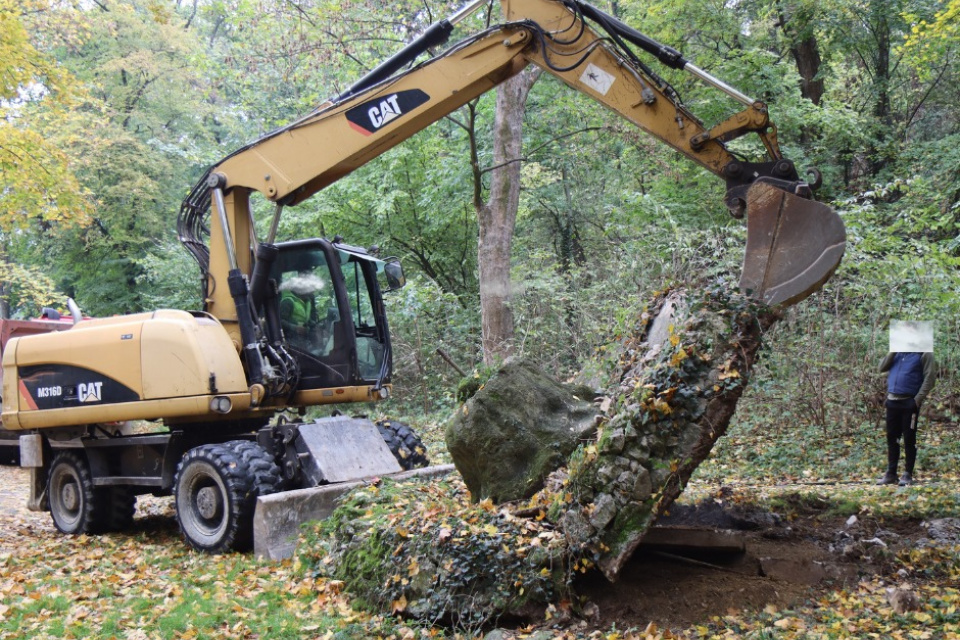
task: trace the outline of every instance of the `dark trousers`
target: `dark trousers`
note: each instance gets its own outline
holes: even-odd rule
[[[896,474],[900,453],[899,439],[903,438],[905,458],[905,472],[913,475],[917,449],[916,442],[918,410],[915,402],[912,398],[904,400],[886,400],[886,427],[888,462],[888,472]]]

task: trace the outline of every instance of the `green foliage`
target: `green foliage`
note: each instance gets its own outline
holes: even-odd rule
[[[248,2],[166,3],[139,1],[98,5],[2,4],[3,30],[5,115],[0,131],[32,149],[16,176],[4,165],[8,212],[0,240],[7,268],[49,277],[48,297],[62,302],[61,290],[95,315],[164,307],[197,308],[196,269],[173,245],[173,218],[179,201],[205,165],[336,94],[458,3],[399,2],[386,7],[364,0],[299,5]],[[954,39],[956,3],[876,0],[777,3],[616,2],[621,18],[753,97],[767,101],[784,150],[802,168],[817,164],[826,178],[820,197],[837,199],[851,238],[846,259],[824,295],[790,312],[771,337],[774,344],[750,393],[756,423],[789,414],[821,431],[875,419],[873,362],[882,352],[887,321],[918,316],[937,321],[938,351],[945,372],[933,401],[944,415],[960,414],[950,389],[960,364],[951,336],[957,334],[956,259],[960,252],[960,139]],[[735,284],[745,233],[724,211],[722,181],[546,74],[532,89],[526,117],[521,199],[512,262],[516,352],[565,378],[615,332],[630,302],[677,280]],[[494,98],[490,93],[302,204],[288,209],[280,227],[281,239],[340,234],[355,245],[376,245],[404,260],[412,284],[387,299],[394,339],[393,414],[433,417],[455,405],[459,374],[436,353],[438,347],[467,373],[481,360],[471,141],[481,170],[489,163]],[[686,75],[651,63],[708,125],[729,116],[740,106]],[[801,95],[793,47],[811,37],[819,50],[825,94],[817,106]],[[259,201],[255,210],[261,236],[273,206]],[[455,38],[483,24],[483,12],[457,27]],[[33,314],[36,303],[15,298],[14,313]],[[759,145],[736,143],[735,151],[755,158]],[[884,53],[891,57],[888,78],[879,73]],[[875,110],[885,95],[886,116]]]
[[[882,421],[825,429],[817,425],[806,425],[792,413],[784,411],[780,421],[770,421],[749,412],[756,407],[757,397],[747,394],[727,435],[718,442],[707,462],[699,467],[695,476],[699,481],[725,483],[736,477],[749,482],[803,483],[814,482],[865,484],[869,487],[881,476],[886,467],[886,439]],[[952,434],[952,425],[922,416],[919,423],[918,440],[917,477],[924,483],[949,481],[953,476],[960,457],[960,448]]]
[[[456,388],[461,376],[437,351],[441,349],[460,370],[469,371],[480,361],[478,318],[479,310],[475,307],[464,306],[454,294],[442,291],[437,284],[419,275],[409,279],[405,288],[385,296],[394,350],[394,392],[390,410],[394,413],[429,415],[438,410],[447,411],[454,406]]]
[[[201,288],[199,274],[195,264],[179,244],[162,243],[155,252],[146,253],[138,263],[141,274],[137,279],[137,284],[143,291],[142,298],[143,306],[148,309],[167,308],[191,310],[198,310],[202,308],[200,297]]]
[[[43,0],[20,3],[3,0],[0,4],[0,254],[5,275],[0,286],[0,317],[11,307],[35,304],[39,298],[48,297],[54,287],[48,282],[41,283],[28,266],[7,262],[18,257],[10,254],[22,237],[43,232],[58,227],[85,223],[92,210],[90,194],[75,178],[69,157],[47,139],[28,117],[35,110],[45,108],[66,119],[77,92],[76,80],[44,52],[36,48],[31,32],[33,14],[50,8]]]
[[[0,294],[6,306],[6,315],[0,314],[0,318],[9,317],[22,319],[39,316],[43,307],[48,306],[58,308],[63,308],[65,301],[65,297],[57,291],[55,285],[51,279],[38,270],[30,267],[0,261]]]

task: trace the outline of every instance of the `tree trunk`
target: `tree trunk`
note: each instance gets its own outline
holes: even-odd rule
[[[780,5],[780,26],[790,42],[790,51],[794,59],[801,78],[801,95],[815,104],[819,106],[824,90],[824,81],[817,77],[822,62],[817,39],[812,27],[814,16],[807,12],[797,12],[790,5]]]
[[[816,77],[819,72],[821,61],[818,44],[816,37],[812,35],[794,44],[791,48],[791,52],[794,58],[801,77],[801,93],[803,97],[809,100],[815,105],[819,106],[824,90],[824,83],[822,79]]]
[[[577,596],[570,592],[575,572],[595,565],[613,582],[658,516],[667,511],[728,426],[757,358],[763,335],[780,314],[740,294],[717,288],[666,291],[651,300],[640,317],[583,372],[583,380],[595,378],[587,388],[562,385],[542,375],[538,366],[511,359],[458,410],[446,429],[449,448],[477,506],[467,507],[463,491],[399,483],[395,492],[367,492],[345,500],[330,520],[335,526],[330,547],[320,552],[333,561],[332,574],[357,596],[383,610],[432,621],[443,619],[476,629],[491,620]],[[598,385],[607,392],[599,407],[592,402]],[[526,500],[533,483],[543,483],[544,489]],[[485,496],[512,500],[496,506]]]
[[[482,343],[484,363],[490,365],[512,354],[514,326],[511,305],[510,264],[513,235],[519,201],[523,113],[529,91],[539,75],[537,70],[525,70],[499,86],[497,96],[494,137],[493,165],[489,200],[485,203],[477,203],[479,227],[478,259],[482,328]]]
[[[11,288],[5,273],[3,281],[0,281],[0,319],[8,319],[10,316],[10,310],[9,297],[11,293]],[[5,272],[9,271],[6,255],[6,251],[0,246],[0,268],[0,272]]]
[[[892,67],[891,69],[892,26],[888,13],[891,3],[880,1],[871,5],[871,29],[876,42],[876,51],[874,62],[875,97],[873,112],[879,126],[878,139],[872,143],[869,151],[871,174],[876,175],[887,166],[890,160],[887,142],[894,137],[891,101]]]

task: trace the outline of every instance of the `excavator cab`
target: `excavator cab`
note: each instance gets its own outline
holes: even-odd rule
[[[381,291],[398,289],[404,281],[401,264],[395,260],[383,261],[361,248],[321,238],[277,244],[278,256],[269,276],[276,284],[280,323],[284,337],[300,368],[299,390],[331,388],[374,384],[378,388],[389,382],[391,366],[391,348]]]

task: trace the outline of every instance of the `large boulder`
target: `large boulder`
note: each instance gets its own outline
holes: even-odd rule
[[[579,444],[593,435],[599,410],[593,403],[594,392],[587,387],[566,385],[557,382],[532,363],[511,357],[455,414],[446,427],[446,445],[475,502],[488,498],[496,502],[512,501],[529,497],[541,489],[548,474],[563,465]]]

